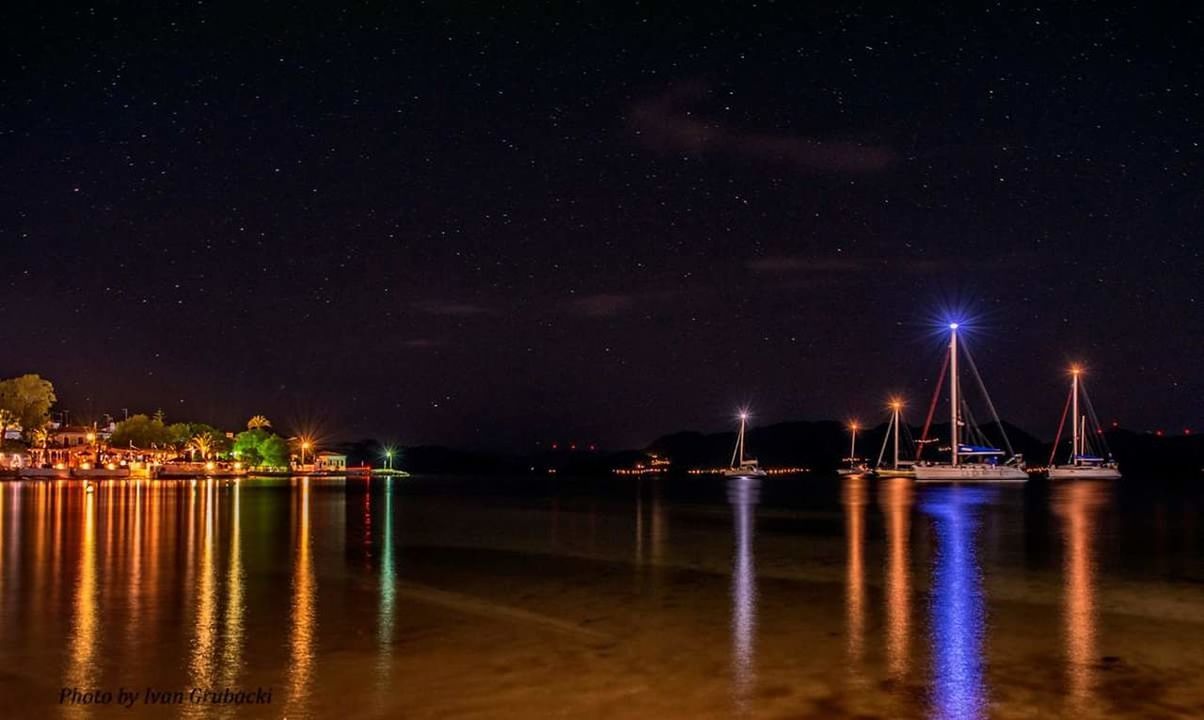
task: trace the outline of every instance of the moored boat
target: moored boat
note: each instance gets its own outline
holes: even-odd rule
[[[1058,480],[1075,479],[1093,479],[1110,480],[1122,478],[1118,466],[1107,451],[1100,428],[1081,378],[1082,370],[1078,365],[1071,368],[1071,388],[1054,443],[1052,455],[1056,455],[1059,441],[1065,425],[1067,410],[1071,412],[1071,450],[1067,463],[1054,465],[1051,455],[1051,465],[1047,473],[1049,478]],[[1088,428],[1088,413],[1095,420],[1093,425],[1099,442],[1092,442]],[[1089,413],[1080,412],[1081,398]],[[1098,445],[1098,449],[1091,446]]]
[[[891,411],[891,416],[873,473],[880,477],[915,477],[915,465],[914,461],[900,460],[900,429],[902,425],[902,414],[903,402],[897,398],[892,398],[888,406]],[[888,465],[882,465],[888,441],[892,444],[893,450],[892,462]],[[910,443],[910,434],[908,434],[908,442]]]
[[[757,459],[745,456],[745,436],[748,411],[741,411],[739,415],[740,425],[736,443],[729,467],[724,469],[723,474],[727,477],[763,477],[768,474],[760,467]]]
[[[918,482],[1026,482],[1029,474],[1024,470],[1022,456],[1016,455],[1006,459],[1005,451],[986,445],[985,436],[973,426],[968,412],[963,412],[962,405],[964,400],[960,391],[958,371],[959,350],[958,337],[959,323],[951,323],[949,348],[946,361],[949,369],[950,395],[950,462],[920,462],[915,465],[915,477]],[[960,437],[963,424],[971,435],[978,435],[983,442],[979,445],[964,444]],[[1006,444],[1007,440],[1003,427],[988,399],[988,404]],[[962,349],[969,360],[968,351]],[[939,384],[936,393],[940,392]]]

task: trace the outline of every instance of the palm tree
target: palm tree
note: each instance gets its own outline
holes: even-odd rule
[[[213,447],[213,440],[208,434],[197,434],[191,438],[188,446],[190,450],[200,453],[202,461],[206,460],[211,452]]]
[[[271,423],[264,415],[255,415],[248,420],[247,425],[248,430],[262,429],[271,428]]]
[[[34,430],[31,435],[34,444],[39,447],[40,452],[37,454],[38,462],[44,462],[46,459],[46,455],[51,435],[49,427],[44,426]]]
[[[32,433],[32,437],[34,444],[40,446],[43,450],[47,449],[51,433],[50,429],[46,426],[35,429]]]

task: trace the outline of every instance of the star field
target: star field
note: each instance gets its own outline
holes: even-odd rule
[[[1134,429],[1201,427],[1204,401],[1200,179],[1203,57],[1199,14],[1132,6],[945,6],[918,10],[807,8],[791,3],[521,3],[487,9],[468,3],[403,3],[391,8],[264,4],[251,8],[195,2],[135,7],[26,8],[5,27],[0,96],[0,301],[7,312],[0,375],[40,371],[76,416],[162,408],[170,415],[236,425],[255,412],[287,420],[321,415],[333,435],[521,449],[556,438],[638,446],[672,429],[726,427],[737,404],[752,403],[759,419],[876,417],[891,391],[926,405],[942,351],[929,326],[953,306],[977,318],[969,341],[1002,415],[1040,435],[1053,433],[1069,360],[1085,362],[1097,408]]]

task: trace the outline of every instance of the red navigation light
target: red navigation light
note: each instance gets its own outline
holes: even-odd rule
[[[554,450],[558,449],[558,444],[557,442],[553,442],[551,445],[552,449]]]

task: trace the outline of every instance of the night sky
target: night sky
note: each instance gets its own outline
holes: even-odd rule
[[[554,440],[636,447],[674,429],[728,429],[736,406],[750,403],[758,423],[790,419],[881,418],[888,393],[904,392],[919,423],[943,352],[935,327],[952,313],[974,322],[968,340],[1002,416],[1051,438],[1064,400],[1067,362],[1082,360],[1099,414],[1134,429],[1204,427],[1201,228],[1204,42],[1200,17],[1103,6],[973,8],[955,2],[892,14],[839,3],[602,3],[375,3],[347,8],[261,3],[33,8],[7,12],[0,72],[0,302],[4,315],[0,376],[36,371],[52,380],[72,418],[163,409],[171,420],[206,420],[235,428],[254,412],[269,415],[282,431],[309,424],[326,436],[523,450]]]

